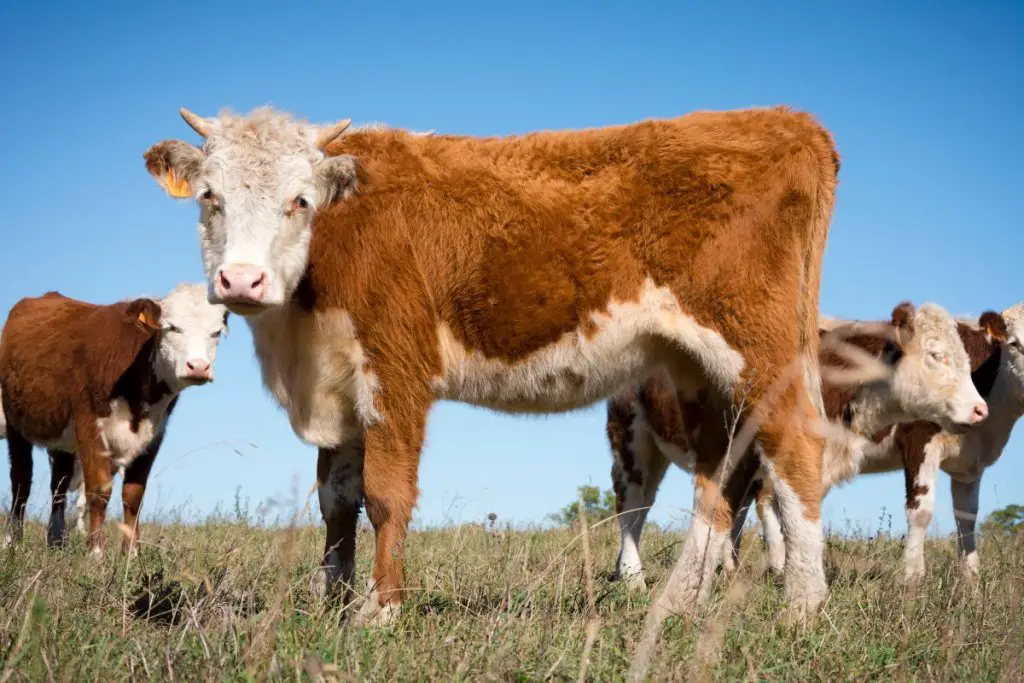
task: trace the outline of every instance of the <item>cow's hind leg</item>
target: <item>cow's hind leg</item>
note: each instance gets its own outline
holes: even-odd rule
[[[612,478],[620,529],[621,544],[613,580],[626,580],[630,590],[646,590],[646,584],[639,551],[640,540],[646,518],[668,466],[668,461],[655,444],[648,424],[634,406],[627,416],[613,416],[610,407],[608,428],[613,454]]]
[[[12,500],[11,513],[4,539],[4,548],[19,542],[22,538],[25,510],[31,489],[33,465],[32,460],[32,445],[18,430],[8,426],[7,434]]]
[[[816,417],[812,408],[801,393],[804,388],[796,384],[784,389],[778,403],[761,425],[757,437],[763,450],[765,466],[771,479],[785,543],[784,587],[789,602],[801,615],[816,610],[827,594],[823,563],[823,535],[820,514],[821,492],[821,471],[825,440],[811,433],[809,426]]]
[[[768,557],[768,573],[781,577],[784,571],[786,551],[777,502],[772,492],[772,481],[767,478],[761,482],[761,486],[755,495],[757,513],[761,522],[764,542],[767,547]]]
[[[705,415],[700,422],[700,432],[695,443],[696,458],[693,518],[682,550],[665,589],[666,603],[660,606],[670,612],[691,612],[707,601],[715,570],[722,559],[728,545],[735,514],[750,491],[750,486],[759,466],[758,460],[751,451],[733,450],[730,445],[734,426],[726,422],[731,412],[724,409],[722,402],[711,399],[705,406]]]
[[[47,538],[48,546],[52,548],[65,547],[67,540],[65,521],[65,506],[67,493],[74,470],[75,456],[71,453],[56,450],[52,450],[48,452],[51,468],[51,508],[47,531]]]
[[[727,550],[723,562],[723,568],[727,575],[731,575],[739,568],[739,559],[742,541],[742,535],[749,509],[761,487],[760,482],[753,480],[749,483],[747,494],[739,501],[734,514],[731,530],[731,547]]]
[[[361,436],[338,448],[319,450],[317,468],[318,494],[321,512],[326,526],[326,538],[323,558],[325,589],[328,596],[336,596],[340,592],[345,604],[350,600],[355,580],[355,558],[357,523],[362,503],[364,446]]]

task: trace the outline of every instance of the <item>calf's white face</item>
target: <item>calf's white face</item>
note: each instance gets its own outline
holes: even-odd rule
[[[227,328],[227,310],[224,305],[208,303],[206,285],[199,283],[180,284],[167,296],[160,301],[162,326],[155,361],[156,375],[176,392],[190,386],[208,383],[214,379],[214,364],[220,339]]]
[[[355,188],[358,166],[354,156],[325,157],[323,149],[349,126],[349,119],[324,127],[298,122],[264,107],[244,117],[226,114],[213,118],[201,118],[182,108],[183,119],[205,139],[202,149],[181,141],[166,140],[151,147],[145,155],[147,169],[172,197],[193,198],[200,204],[199,233],[210,302],[226,304],[231,311],[244,315],[255,315],[268,307],[282,305],[291,297],[306,271],[314,210],[349,195]]]
[[[1010,390],[1020,402],[1024,402],[1024,302],[1015,305],[1003,312],[1008,334],[1006,341],[1003,346],[1004,350],[1002,355],[1000,373],[1005,372],[1007,377]]]
[[[893,393],[906,413],[938,424],[946,430],[955,433],[960,433],[983,422],[988,413],[987,404],[977,390],[971,378],[970,361],[958,332],[955,320],[946,310],[934,304],[924,304],[917,311],[911,304],[902,304],[893,311],[892,322],[896,329],[897,344],[902,352],[902,357],[896,366],[892,380]]]

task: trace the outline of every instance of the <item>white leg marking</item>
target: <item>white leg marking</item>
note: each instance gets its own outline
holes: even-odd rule
[[[765,460],[764,465],[772,480],[773,494],[778,508],[785,545],[784,588],[789,602],[798,612],[804,614],[816,610],[827,594],[823,563],[823,537],[821,520],[808,520],[805,515],[805,509],[798,496],[788,483],[778,476],[772,462]]]
[[[631,590],[646,591],[646,583],[639,550],[640,540],[647,516],[667,467],[667,461],[652,439],[650,428],[642,414],[638,414],[632,423],[633,437],[630,447],[633,458],[633,471],[640,474],[641,484],[630,480],[630,472],[620,463],[621,475],[626,478],[622,513],[619,518],[621,545],[616,572],[616,579],[625,579]]]
[[[904,554],[904,577],[906,582],[913,583],[921,579],[925,574],[924,543],[928,527],[932,520],[935,503],[935,488],[937,473],[941,451],[930,442],[924,447],[924,459],[913,483],[915,487],[926,489],[923,494],[916,496],[916,506],[912,506],[909,500],[907,510],[908,531]]]
[[[382,606],[379,603],[379,595],[372,577],[367,583],[365,602],[354,616],[353,624],[358,627],[375,627],[384,626],[395,620],[400,614],[402,607],[402,603],[390,602]]]
[[[639,550],[640,537],[648,510],[643,509],[644,503],[641,485],[628,482],[623,504],[623,511],[619,518],[621,546],[617,564],[616,579],[626,579],[630,588],[644,590],[646,586]]]

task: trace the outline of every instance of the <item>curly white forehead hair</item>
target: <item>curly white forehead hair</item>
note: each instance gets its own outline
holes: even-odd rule
[[[1003,317],[1009,327],[1018,328],[1024,325],[1024,300],[1004,310]]]

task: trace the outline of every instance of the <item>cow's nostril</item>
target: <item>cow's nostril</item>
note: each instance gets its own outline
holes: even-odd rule
[[[219,274],[220,283],[225,290],[230,290],[231,286],[231,283],[224,272],[222,270]]]
[[[252,289],[256,289],[261,286],[262,286],[265,280],[266,276],[266,272],[261,272],[257,278],[253,282],[251,286]]]

